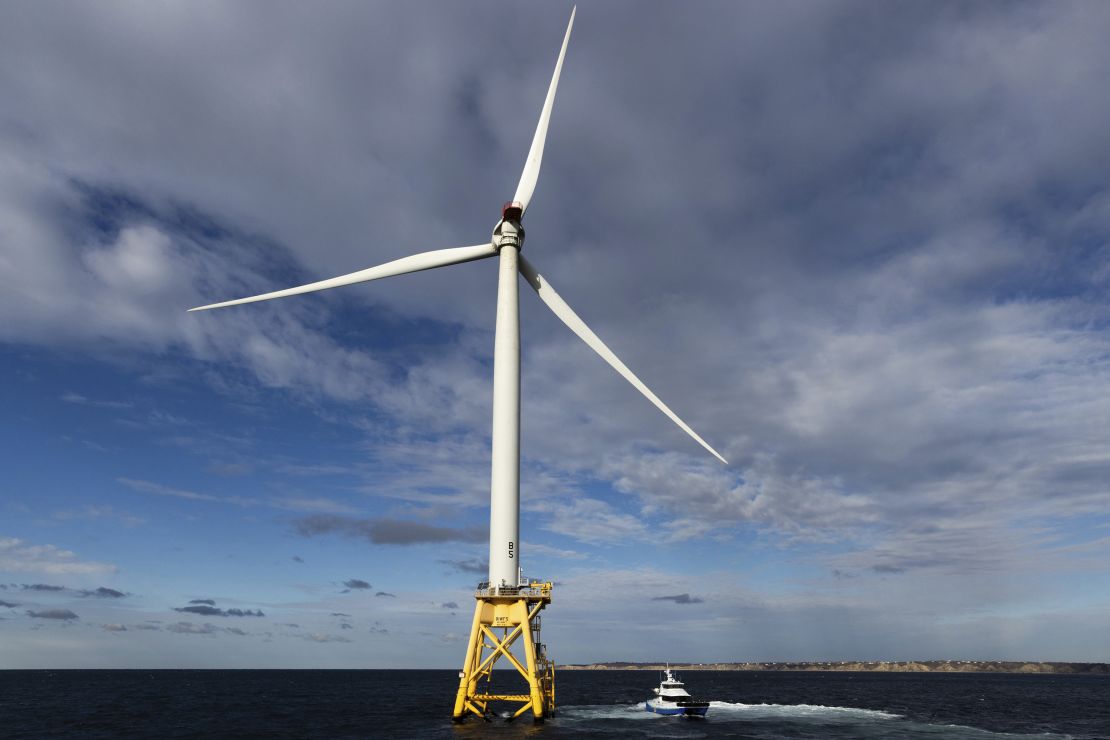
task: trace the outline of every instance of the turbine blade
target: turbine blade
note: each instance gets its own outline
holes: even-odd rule
[[[192,308],[188,311],[199,311],[267,300],[322,290],[413,272],[477,260],[496,255],[496,251],[491,244],[480,245],[430,251],[402,258],[384,264],[348,274],[300,286],[259,295]]]
[[[526,211],[537,183],[552,108],[564,58],[573,25],[576,9],[576,5],[572,11],[561,49],[527,159],[513,200],[522,204],[522,210]]]
[[[543,302],[576,334],[611,366],[635,387],[659,409],[702,446],[723,463],[728,464],[726,460],[697,434],[668,407],[608,348],[554,290],[551,286],[524,257],[519,256],[519,270]]]

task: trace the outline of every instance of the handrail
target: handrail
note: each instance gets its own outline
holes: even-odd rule
[[[504,597],[517,597],[550,599],[553,586],[552,582],[542,582],[534,581],[525,585],[515,586],[490,587],[487,581],[479,583],[475,594],[477,598]]]

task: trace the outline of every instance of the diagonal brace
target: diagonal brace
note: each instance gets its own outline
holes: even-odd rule
[[[518,628],[503,642],[499,644],[497,649],[487,660],[492,662],[499,653],[504,655],[506,659],[512,663],[525,679],[529,678],[528,672],[512,654],[508,649],[511,644],[520,634],[520,628]],[[488,627],[483,624],[482,629],[487,635],[496,640],[496,638]]]

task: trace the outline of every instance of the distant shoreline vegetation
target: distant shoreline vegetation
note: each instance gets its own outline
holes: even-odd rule
[[[717,671],[837,671],[860,672],[895,672],[1069,674],[1110,674],[1110,663],[989,661],[932,660],[928,661],[842,661],[820,662],[754,662],[732,663],[669,663],[606,662],[602,663],[560,665],[556,670],[662,670],[669,665],[671,669],[682,671],[702,670]]]

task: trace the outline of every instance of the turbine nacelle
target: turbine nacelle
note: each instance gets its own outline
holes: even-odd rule
[[[507,220],[514,221],[519,223],[523,217],[525,206],[523,203],[514,200],[505,203],[502,208],[502,219]]]

